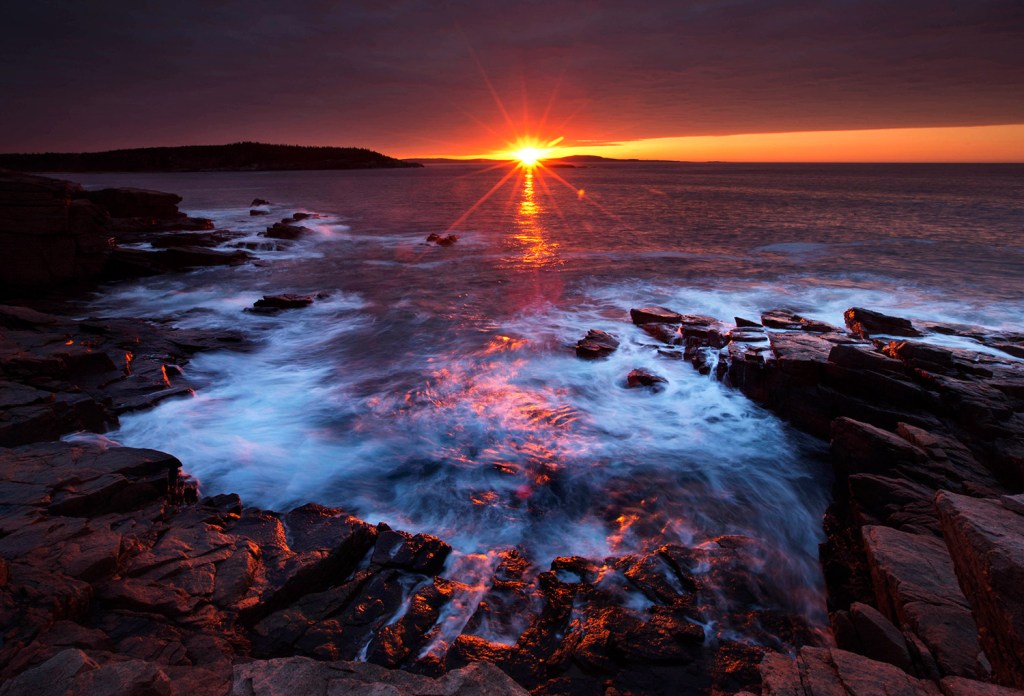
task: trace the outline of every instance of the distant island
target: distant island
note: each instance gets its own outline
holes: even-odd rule
[[[145,172],[242,171],[335,170],[423,167],[420,163],[398,159],[364,148],[280,145],[251,142],[240,142],[231,144],[141,148],[82,153],[22,153],[0,154],[0,168],[20,171],[49,172],[101,172],[106,171]]]

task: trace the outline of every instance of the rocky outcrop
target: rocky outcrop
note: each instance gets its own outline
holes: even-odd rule
[[[0,170],[0,290],[9,290],[43,287],[95,278],[101,273],[112,246],[108,229],[109,215],[102,207],[85,200],[75,200],[82,192],[79,186],[70,182]]]
[[[175,194],[129,188],[112,188],[90,191],[70,182],[18,173],[0,171],[0,291],[12,292],[30,289],[47,289],[74,282],[89,282],[105,277],[132,277],[219,263],[237,263],[249,258],[241,255],[195,248],[206,244],[185,240],[165,245],[165,253],[119,248],[116,243],[147,241],[151,234],[173,230],[209,230],[213,228],[211,220],[189,217],[177,209],[181,198]]]
[[[661,339],[667,351],[683,335],[687,357],[699,371],[717,376],[803,429],[830,440],[836,497],[824,520],[828,541],[822,549],[833,631],[840,650],[802,649],[796,662],[770,653],[762,668],[765,693],[999,693],[1021,684],[1024,627],[1018,589],[1024,582],[1024,505],[1019,500],[1024,481],[1024,364],[985,353],[943,347],[923,340],[870,340],[873,335],[924,337],[926,331],[950,333],[948,325],[909,321],[854,307],[845,314],[850,333],[779,310],[762,316],[767,332],[747,320],[733,329],[707,317],[662,324],[657,333],[641,327],[648,336]],[[1012,343],[1015,334],[969,327],[955,331],[984,345]],[[659,308],[662,318],[672,311]]]

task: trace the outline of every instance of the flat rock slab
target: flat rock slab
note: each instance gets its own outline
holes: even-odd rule
[[[1012,498],[1007,506],[999,499],[978,499],[942,491],[935,499],[940,521],[960,583],[969,598],[980,629],[980,638],[998,681],[1017,688],[1024,688],[1024,515]]]
[[[635,308],[630,310],[631,319],[633,323],[638,325],[652,323],[679,324],[682,320],[682,315],[669,309],[658,306],[647,306],[649,307]]]

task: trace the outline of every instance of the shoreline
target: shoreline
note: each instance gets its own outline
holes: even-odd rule
[[[452,640],[442,659],[420,653],[443,632],[448,604],[481,591],[441,575],[450,547],[438,538],[390,530],[311,503],[284,514],[243,507],[237,496],[199,497],[173,456],[150,451],[70,443],[32,444],[0,451],[8,488],[0,548],[0,588],[11,611],[30,610],[27,634],[5,632],[1,673],[12,680],[1,694],[76,668],[71,681],[89,683],[105,670],[143,683],[157,693],[261,693],[254,684],[287,684],[302,669],[322,684],[341,677],[333,660],[363,658],[391,667],[405,666],[442,681],[461,672],[494,692],[521,693],[501,671],[475,665],[491,661],[538,694],[614,688],[655,694],[665,687],[717,692],[822,693],[807,685],[807,675],[845,689],[852,671],[880,689],[897,681],[913,693],[981,693],[989,664],[1002,684],[1024,687],[1012,648],[1021,637],[1005,627],[1007,615],[1022,609],[1010,586],[988,584],[983,543],[1001,549],[1006,539],[978,538],[980,522],[994,517],[1019,530],[1024,399],[1024,363],[915,343],[922,330],[897,318],[851,309],[843,330],[779,311],[735,325],[658,308],[634,309],[634,320],[666,351],[677,353],[702,373],[716,375],[796,426],[831,442],[837,492],[824,524],[829,539],[822,553],[836,648],[820,647],[797,618],[763,608],[773,601],[752,569],[763,559],[755,539],[723,536],[704,550],[667,546],[652,553],[601,560],[559,558],[531,584],[527,560],[509,552],[484,590],[482,622],[520,613],[532,618],[516,646],[501,645],[467,634]],[[35,442],[47,442],[73,429],[104,429],[107,411],[149,405],[189,388],[180,375],[167,374],[197,351],[229,345],[244,349],[244,338],[150,326],[129,319],[76,321],[19,310],[1,311],[6,336],[24,356],[1,363],[13,407],[35,411]],[[795,663],[781,653],[731,640],[707,641],[708,618],[747,626],[762,644],[784,650],[804,644]],[[639,618],[622,608],[622,596],[600,580],[612,569],[647,607]],[[963,335],[995,345],[1021,346],[1021,338],[938,324],[923,329]],[[122,272],[161,271],[153,256],[119,254]],[[376,683],[386,678],[373,664],[344,665],[345,672]],[[720,587],[735,590],[736,606],[721,608],[711,598]],[[273,225],[286,241],[302,227],[295,218]],[[127,231],[138,239],[169,232],[148,227]],[[873,342],[872,335],[899,336],[909,339]],[[24,421],[4,432],[25,433]]]

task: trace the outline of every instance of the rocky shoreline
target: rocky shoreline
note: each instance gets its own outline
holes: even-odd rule
[[[105,432],[122,413],[188,394],[188,359],[202,350],[247,350],[244,335],[178,329],[137,319],[72,319],[59,303],[33,308],[21,304],[0,306],[0,680],[0,694],[274,694],[279,693],[540,694],[715,693],[820,694],[1001,694],[1024,688],[1024,362],[1024,337],[946,324],[920,325],[857,308],[848,311],[841,329],[779,310],[729,323],[655,307],[632,309],[632,320],[651,338],[650,347],[727,383],[805,431],[830,441],[835,487],[822,550],[832,634],[812,631],[763,577],[786,563],[752,539],[727,535],[692,548],[669,544],[648,553],[603,559],[561,558],[540,569],[515,549],[504,550],[492,576],[480,584],[445,573],[450,546],[435,537],[371,525],[340,510],[309,504],[285,513],[249,508],[234,494],[200,498],[198,487],[170,454],[59,438],[77,431]],[[108,241],[171,239],[166,248],[207,248],[183,242],[177,201],[148,208],[105,208],[66,182],[44,183],[26,214],[25,191],[0,188],[0,235],[12,238],[44,208],[51,226],[38,233],[55,245],[70,237],[79,260],[27,274],[39,285],[188,268],[138,256],[162,252],[120,248]],[[596,329],[575,347],[580,358],[597,359],[615,350],[622,338]],[[943,348],[918,340],[926,333],[961,336],[986,352]],[[294,216],[268,228],[268,238],[286,244],[301,218]],[[299,309],[314,298],[283,296],[256,309]],[[487,640],[489,625],[520,635],[512,645]],[[91,211],[94,228],[71,225],[71,209]],[[631,374],[631,387],[658,388],[658,375]],[[465,606],[476,606],[464,626],[452,621]]]

